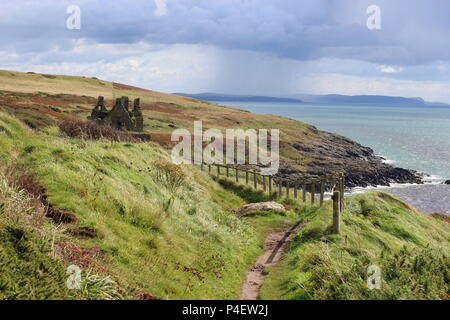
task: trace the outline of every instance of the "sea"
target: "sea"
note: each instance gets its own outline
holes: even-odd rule
[[[450,185],[443,185],[444,180],[450,180],[450,107],[444,106],[394,106],[322,105],[286,102],[275,102],[222,101],[214,103],[230,106],[260,114],[269,114],[283,116],[311,124],[322,130],[339,134],[352,139],[365,146],[371,147],[375,153],[386,159],[385,161],[399,167],[411,169],[428,174],[425,179],[426,185],[393,185],[389,188],[377,188],[394,194],[425,213],[441,212],[450,215]],[[355,188],[352,194],[370,191],[375,188]]]

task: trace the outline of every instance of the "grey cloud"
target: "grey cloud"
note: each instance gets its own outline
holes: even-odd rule
[[[0,50],[12,50],[23,53],[42,52],[56,46],[63,50],[68,50],[75,45],[73,39],[84,38],[92,42],[130,44],[143,41],[153,44],[208,44],[223,48],[271,53],[279,57],[300,60],[323,58],[352,59],[385,64],[408,65],[423,64],[438,60],[450,60],[450,38],[448,34],[450,23],[447,14],[450,10],[450,3],[445,0],[426,1],[422,0],[373,1],[333,0],[167,0],[168,14],[160,17],[154,16],[155,4],[150,0],[92,0],[64,1],[44,0],[23,2],[3,0],[0,18],[0,35],[2,39]],[[382,31],[369,31],[365,24],[367,17],[365,9],[374,2],[380,6],[382,11]],[[66,9],[69,4],[78,4],[82,10],[82,30],[67,30],[65,26]],[[43,55],[42,59],[57,59],[51,55]]]

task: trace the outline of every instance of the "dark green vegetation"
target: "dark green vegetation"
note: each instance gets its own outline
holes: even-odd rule
[[[263,287],[263,298],[288,299],[449,299],[450,264],[448,254],[450,229],[448,224],[430,216],[423,215],[392,196],[384,193],[373,193],[348,198],[342,220],[342,235],[332,235],[330,229],[331,213],[328,207],[315,211],[308,219],[310,222],[295,238],[287,253],[283,263],[272,270],[267,281]],[[371,265],[380,266],[382,275],[382,290],[369,290],[366,283],[368,277],[367,268]]]
[[[61,299],[74,297],[65,286],[66,277],[65,270],[60,262],[51,256],[50,246],[45,242],[35,236],[32,231],[25,231],[21,226],[15,227],[11,225],[2,225],[0,232],[0,299]]]

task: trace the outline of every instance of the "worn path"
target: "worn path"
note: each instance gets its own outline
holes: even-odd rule
[[[272,233],[267,236],[264,246],[264,251],[258,258],[254,266],[247,273],[247,277],[244,283],[240,299],[243,300],[258,300],[261,287],[265,277],[264,270],[267,266],[271,266],[277,264],[280,260],[283,253],[287,246],[292,240],[292,235],[303,227],[303,225],[297,224],[296,226],[286,231]]]

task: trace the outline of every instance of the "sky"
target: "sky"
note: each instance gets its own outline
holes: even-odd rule
[[[303,93],[320,94],[377,94],[412,97],[422,97],[429,101],[450,102],[450,1],[445,0],[182,0],[3,0],[0,15],[0,69],[90,76],[165,92],[210,92],[286,96]]]

